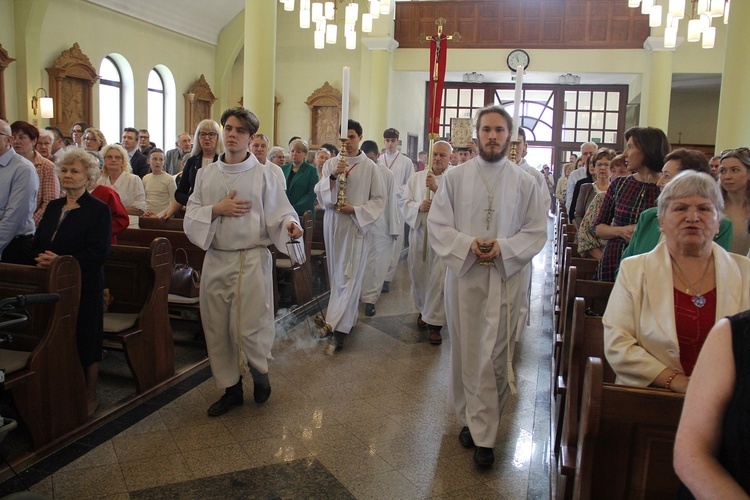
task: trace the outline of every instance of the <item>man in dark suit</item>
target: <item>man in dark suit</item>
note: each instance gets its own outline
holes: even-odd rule
[[[129,161],[132,168],[132,173],[142,178],[151,171],[148,165],[146,156],[141,153],[138,148],[139,140],[139,132],[137,129],[130,127],[126,127],[123,131],[121,142],[121,144],[128,153],[129,157]]]

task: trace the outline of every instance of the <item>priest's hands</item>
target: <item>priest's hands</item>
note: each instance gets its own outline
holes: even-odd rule
[[[426,185],[432,192],[436,192],[438,187],[435,177],[432,173],[428,173],[426,177]]]
[[[471,245],[471,250],[481,261],[492,261],[497,258],[500,257],[501,253],[499,244],[497,240],[486,241],[476,238]],[[490,249],[486,252],[482,251],[487,249],[488,248]]]
[[[428,212],[430,208],[431,204],[431,200],[427,199],[428,200],[423,200],[419,208],[419,212]]]
[[[237,193],[237,190],[233,190],[227,195],[228,196],[212,206],[212,220],[219,216],[241,217],[248,213],[251,209],[252,203],[250,200],[236,200],[234,199]]]
[[[355,213],[354,207],[351,204],[347,203],[345,204],[340,206],[339,212],[343,214],[346,214],[351,215]]]
[[[294,239],[298,239],[302,236],[303,232],[301,228],[294,222],[290,222],[287,227],[288,235],[290,238]]]

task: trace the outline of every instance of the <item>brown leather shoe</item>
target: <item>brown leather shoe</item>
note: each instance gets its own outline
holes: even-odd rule
[[[425,328],[427,327],[427,323],[423,321],[421,312],[420,314],[419,312],[417,320],[417,324],[419,328]]]
[[[429,343],[433,345],[440,345],[442,342],[442,337],[439,330],[435,330],[431,329],[429,332]]]

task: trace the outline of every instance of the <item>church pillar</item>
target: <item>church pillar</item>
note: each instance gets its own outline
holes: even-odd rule
[[[17,118],[39,126],[40,115],[33,115],[31,108],[31,97],[39,87],[44,87],[49,92],[49,85],[43,85],[42,77],[45,66],[41,59],[40,41],[41,35],[41,26],[45,18],[49,0],[15,0],[14,5],[15,45],[16,54],[12,55],[16,58],[16,82],[18,103],[17,110]]]
[[[261,125],[259,131],[269,136],[273,145],[275,140],[274,136],[274,107],[276,63],[276,38],[277,10],[278,2],[270,1],[245,0],[244,53],[243,84],[243,105],[257,115]]]
[[[747,110],[750,109],[750,95],[747,91],[747,85],[750,80],[750,66],[746,62],[747,55],[750,51],[750,40],[743,31],[750,19],[750,2],[735,1],[731,3],[730,20],[727,29],[723,71],[720,94],[715,149],[717,153],[725,149],[735,148],[743,146],[750,146],[750,115]]]
[[[642,92],[640,125],[656,127],[668,133],[673,64],[673,50],[653,50],[651,54],[651,65],[648,79],[644,78],[645,96]]]
[[[362,43],[369,51],[363,55],[363,65],[369,59],[368,71],[363,71],[363,76],[369,72],[369,77],[361,79],[361,106],[363,117],[366,117],[366,121],[363,125],[366,136],[376,141],[382,149],[383,145],[382,132],[389,126],[387,122],[389,95],[390,65],[391,51],[398,47],[398,42],[390,37],[362,37]]]

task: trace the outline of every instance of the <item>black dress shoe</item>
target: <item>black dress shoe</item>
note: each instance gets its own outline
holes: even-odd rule
[[[494,464],[494,452],[492,448],[480,447],[476,447],[474,454],[474,460],[475,464],[481,467],[488,467]]]
[[[242,395],[237,396],[234,392],[227,391],[219,400],[210,406],[207,412],[209,416],[215,417],[225,414],[233,408],[233,407],[242,405],[244,403],[244,399]]]
[[[374,304],[370,303],[366,303],[365,306],[365,315],[368,316],[374,316],[376,312]]]
[[[385,281],[382,286],[381,293],[388,293],[389,291],[389,287],[390,283],[389,281]]]
[[[257,404],[261,404],[266,402],[269,398],[271,393],[271,388],[270,384],[265,386],[258,384],[254,384],[254,400]]]
[[[459,434],[459,440],[462,446],[469,448],[475,446],[472,436],[468,427],[463,427]]]

